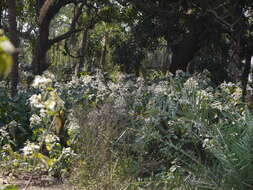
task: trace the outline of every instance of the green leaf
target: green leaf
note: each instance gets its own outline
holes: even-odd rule
[[[0,190],[19,190],[19,188],[17,186],[13,185],[0,185]]]

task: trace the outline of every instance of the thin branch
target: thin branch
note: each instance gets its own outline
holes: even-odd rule
[[[86,28],[84,26],[83,28],[72,30],[69,31],[61,35],[56,37],[53,39],[51,39],[49,40],[49,44],[50,46],[63,40],[69,37],[73,34],[80,32]]]
[[[81,55],[77,56],[76,56],[72,54],[71,53],[68,47],[68,45],[65,41],[64,47],[65,53],[72,58],[78,59],[83,57],[85,56],[79,56]]]
[[[206,11],[210,13],[211,13],[222,26],[225,27],[226,30],[230,33],[232,33],[234,29],[233,30],[233,25],[232,25],[222,18],[223,17],[218,16],[217,12],[213,10],[210,9]]]
[[[86,3],[82,3],[80,6],[80,8],[79,6],[76,13],[75,13],[70,26],[70,30],[74,30],[77,22],[78,22],[78,20],[80,17],[82,13],[83,8],[85,4]]]
[[[77,23],[80,16],[81,16],[83,7],[84,7],[85,3],[82,3],[78,8],[76,12],[74,12],[74,16],[70,25],[70,31],[75,29],[76,25],[76,23]],[[67,41],[65,41],[64,48],[67,55],[73,58],[81,58],[81,56],[78,56],[72,55],[68,47]]]
[[[90,15],[90,13],[92,8],[95,9],[95,15],[93,15],[89,21],[88,21],[84,27],[84,30],[88,30],[92,28],[95,22],[95,18],[99,17],[98,16],[97,11],[98,11],[95,7],[91,6],[86,3],[86,7],[88,8],[88,12],[87,10],[89,17]],[[68,55],[73,58],[82,58],[85,56],[79,55],[73,55],[70,51],[68,47],[68,43],[66,39],[64,46],[65,51],[67,54]],[[75,22],[76,24],[75,20],[77,19],[73,18],[70,28],[70,30],[74,28],[75,28]],[[77,16],[79,13],[79,9],[76,14]]]

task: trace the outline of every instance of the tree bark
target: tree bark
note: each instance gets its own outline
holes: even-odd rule
[[[43,5],[46,5],[47,2],[50,2],[47,0],[37,0],[37,8],[36,6],[38,21],[39,19],[39,29],[38,40],[35,47],[34,56],[32,63],[32,67],[34,75],[40,74],[44,71],[49,67],[49,63],[47,60],[47,51],[48,51],[50,47],[49,42],[49,29],[51,21],[61,8],[59,5],[55,4],[51,4],[49,8],[47,5],[47,9],[43,9]],[[43,14],[43,18],[39,15],[42,14],[42,10],[44,11]]]
[[[37,43],[35,49],[35,53],[32,64],[33,72],[35,74],[40,74],[48,68],[50,64],[49,63],[47,60],[47,51],[48,51],[50,47],[49,42],[49,30],[50,20],[45,20],[41,25],[39,29],[39,34]]]
[[[181,70],[185,72],[187,71],[187,67],[189,62],[193,59],[195,53],[198,51],[199,47],[199,43],[198,36],[194,33],[187,35],[179,44],[178,44],[173,47],[172,48],[172,62],[169,69],[171,73],[175,74],[177,70]]]
[[[73,34],[81,31],[84,29],[74,29],[69,31],[62,35],[58,36],[53,39],[49,39],[49,34],[50,24],[53,19],[55,16],[60,10],[60,9],[68,4],[76,2],[75,0],[37,0],[37,11],[39,11],[38,15],[40,16],[38,17],[39,23],[39,31],[38,40],[35,49],[35,54],[32,63],[33,72],[35,75],[38,74],[42,74],[50,65],[49,61],[47,59],[47,52],[53,44],[57,43],[69,37]],[[72,24],[75,24],[77,20],[74,20],[76,21]]]
[[[32,63],[33,72],[35,75],[40,74],[42,74],[50,65],[50,64],[47,60],[47,52],[50,48],[53,43],[49,40],[49,34],[50,24],[52,20],[62,7],[73,2],[70,0],[63,0],[59,1],[53,0],[37,0],[37,12],[39,23],[39,32],[38,39],[37,43],[35,47],[35,54]],[[57,40],[55,43],[58,42]],[[66,38],[61,39],[62,40]]]
[[[106,62],[107,47],[107,35],[105,35],[102,40],[102,44],[101,55],[100,62],[99,66],[100,66],[102,70],[104,70]]]
[[[250,73],[252,68],[251,61],[253,58],[253,36],[252,36],[247,39],[247,44],[245,48],[244,46],[245,55],[246,63],[245,61],[244,69],[242,75],[241,81],[242,91],[242,101],[245,102],[247,94],[247,87]]]
[[[88,48],[89,36],[89,29],[88,27],[84,30],[82,40],[81,55],[80,59],[76,66],[75,71],[75,76],[80,76],[80,72],[84,69],[84,66],[87,66],[87,52]]]
[[[18,36],[16,16],[17,16],[16,4],[16,0],[8,0],[7,2],[8,10],[8,14],[9,30],[9,34],[10,40],[16,48],[19,46],[19,41]],[[14,53],[13,56],[13,66],[11,74],[11,94],[13,98],[17,93],[17,86],[19,81],[18,62],[18,53]]]
[[[249,75],[251,67],[251,56],[252,56],[251,54],[247,54],[246,56],[246,60],[245,64],[244,69],[241,80],[242,88],[242,100],[244,103],[245,99],[245,98],[247,94],[247,87]]]

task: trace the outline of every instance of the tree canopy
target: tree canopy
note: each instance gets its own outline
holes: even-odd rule
[[[14,45],[18,46],[20,41],[26,56],[19,54],[19,58],[15,62],[24,62],[29,64],[34,74],[40,74],[56,61],[56,54],[63,59],[73,59],[71,67],[75,69],[75,74],[79,75],[82,71],[90,71],[97,67],[109,70],[118,67],[125,72],[139,74],[143,68],[154,68],[175,74],[179,70],[190,72],[200,71],[204,69],[208,69],[217,83],[227,80],[243,81],[244,87],[250,71],[250,59],[253,51],[252,22],[252,9],[253,3],[249,0],[204,1],[198,0],[191,1],[187,0],[145,0],[141,1],[135,0],[98,0],[94,1],[84,0],[66,0],[62,1],[52,0],[38,0],[30,1],[25,0],[21,1],[2,1],[0,12],[0,25],[10,37]],[[146,58],[158,50],[161,52],[162,66],[157,63],[145,63]]]

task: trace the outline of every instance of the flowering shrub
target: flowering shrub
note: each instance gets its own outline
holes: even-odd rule
[[[213,87],[207,71],[191,76],[179,71],[174,78],[170,76],[150,79],[145,79],[119,73],[113,80],[105,77],[99,70],[94,75],[85,75],[79,78],[74,77],[66,83],[57,81],[53,74],[47,72],[40,76],[36,76],[32,84],[33,89],[27,92],[30,96],[26,98],[29,108],[29,117],[26,121],[27,127],[32,134],[26,141],[20,152],[21,156],[16,152],[11,152],[8,148],[1,152],[2,157],[7,155],[15,160],[20,159],[38,169],[50,171],[56,173],[68,170],[73,160],[78,161],[85,171],[90,170],[90,164],[96,172],[90,172],[83,174],[89,180],[103,171],[103,165],[109,166],[114,160],[122,159],[117,166],[120,173],[128,172],[137,178],[143,178],[163,179],[162,184],[167,184],[166,179],[171,182],[176,178],[171,177],[179,174],[184,177],[188,175],[187,179],[202,178],[197,173],[205,166],[220,165],[217,146],[223,150],[224,146],[220,139],[225,133],[229,140],[238,138],[244,132],[248,125],[245,118],[251,117],[241,100],[242,91],[238,84],[224,83],[217,87]],[[14,138],[10,129],[18,126],[21,120],[14,118],[12,113],[12,119],[6,119],[0,131],[1,135],[0,142],[2,147],[7,141],[10,145]],[[5,117],[4,112],[0,110],[1,117]],[[8,163],[12,159],[7,159]],[[166,176],[170,176],[169,180]]]

